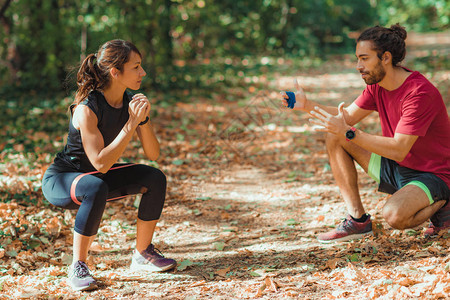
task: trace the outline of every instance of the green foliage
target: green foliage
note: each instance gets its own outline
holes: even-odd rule
[[[393,24],[398,22],[404,26],[409,30],[423,31],[450,29],[450,1],[446,0],[375,0],[377,7],[380,23],[381,24]]]
[[[175,90],[215,88],[220,85],[234,84],[226,80],[237,72],[235,63],[256,56],[280,57],[289,55],[304,57],[321,57],[326,54],[352,50],[354,42],[349,36],[354,32],[377,23],[384,25],[398,22],[414,30],[446,29],[449,25],[450,3],[445,0],[319,0],[315,1],[297,0],[229,0],[217,1],[195,0],[128,0],[124,1],[14,0],[6,9],[1,21],[4,30],[0,31],[0,87],[3,91],[18,90],[54,94],[64,88],[73,91],[76,87],[74,74],[82,58],[87,54],[95,52],[100,45],[108,40],[119,38],[133,41],[144,55],[144,66],[148,75],[143,87],[167,92]]]

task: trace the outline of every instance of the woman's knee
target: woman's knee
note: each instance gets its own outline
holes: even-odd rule
[[[94,179],[92,178],[87,178],[87,180],[81,181],[80,180],[79,186],[80,192],[83,194],[93,196],[97,198],[101,198],[104,197],[106,201],[106,199],[109,189],[107,183],[102,180],[98,178],[94,177]],[[78,189],[77,192],[78,194]]]
[[[164,206],[166,190],[166,175],[160,170],[152,167],[147,177],[145,185],[149,186],[149,192],[144,194],[143,195],[139,208],[138,217],[142,220],[146,221],[159,219]]]
[[[109,191],[109,188],[106,182],[96,177],[92,177],[85,180],[81,180],[78,184],[76,190],[76,197],[80,199],[85,208],[90,207],[90,210],[94,209],[95,210],[103,210],[106,204],[107,199]]]
[[[150,186],[155,187],[155,185],[159,187],[166,187],[167,181],[166,175],[159,169],[151,167],[150,168],[152,168],[149,170],[148,177],[148,182]]]

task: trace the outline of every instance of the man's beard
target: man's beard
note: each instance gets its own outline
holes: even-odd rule
[[[378,62],[378,63],[373,71],[371,72],[365,73],[367,72],[362,72],[360,73],[365,74],[368,76],[365,78],[363,78],[366,84],[368,85],[372,85],[380,82],[385,77],[386,73],[381,64],[381,62]]]

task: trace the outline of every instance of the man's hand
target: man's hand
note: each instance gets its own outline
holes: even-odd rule
[[[338,115],[333,115],[320,108],[316,106],[313,111],[308,113],[313,117],[309,121],[314,124],[320,126],[314,130],[320,131],[332,133],[332,134],[345,136],[346,131],[352,126],[347,124],[344,114],[344,101],[338,105]]]
[[[293,109],[300,110],[304,110],[306,106],[307,99],[305,94],[303,90],[298,83],[298,82],[295,78],[294,82],[294,86],[296,90],[295,92],[296,102]],[[280,92],[280,93],[282,97],[282,105],[288,108],[288,104],[287,99],[289,99],[289,98],[286,93],[287,92]]]

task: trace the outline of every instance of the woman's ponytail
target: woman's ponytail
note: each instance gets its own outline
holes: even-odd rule
[[[96,54],[89,54],[83,61],[77,74],[77,84],[78,88],[75,96],[75,100],[73,104],[77,105],[88,96],[91,91],[96,89],[100,80],[98,73],[98,68],[96,65]]]

